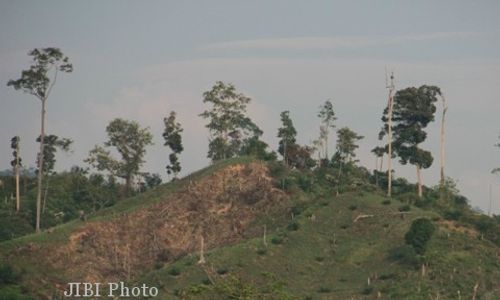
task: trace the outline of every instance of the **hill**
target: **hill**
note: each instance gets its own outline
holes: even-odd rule
[[[284,172],[274,165],[243,157],[221,162],[178,181],[167,184],[98,212],[87,220],[74,221],[36,234],[0,243],[0,258],[15,276],[0,289],[4,295],[15,295],[19,298],[49,299],[61,297],[68,282],[109,282],[124,281],[132,285],[145,283],[159,288],[159,299],[338,299],[357,298],[426,299],[471,298],[476,286],[476,295],[482,299],[500,298],[500,248],[472,226],[442,217],[442,213],[434,209],[425,209],[383,197],[376,187],[362,182],[336,196],[335,190],[323,185],[313,175],[296,172]],[[413,221],[420,218],[429,218],[437,229],[428,244],[425,254],[417,255],[404,238]],[[198,265],[202,236],[206,262]]]

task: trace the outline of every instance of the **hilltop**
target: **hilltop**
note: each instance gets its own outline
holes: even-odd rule
[[[29,235],[0,244],[0,260],[12,270],[16,277],[0,289],[4,295],[16,295],[20,299],[48,299],[61,296],[67,282],[77,281],[146,283],[160,290],[160,299],[278,299],[409,298],[413,299],[446,298],[471,298],[475,288],[478,299],[500,298],[500,250],[494,237],[498,222],[483,230],[464,219],[470,212],[466,209],[450,208],[444,212],[431,205],[417,207],[400,184],[401,197],[387,199],[361,168],[351,170],[353,179],[340,190],[328,182],[327,172],[319,170],[314,173],[284,169],[280,163],[268,163],[244,157],[220,162],[184,178],[122,201],[83,220],[72,221],[37,234]],[[436,228],[424,255],[416,255],[405,242],[405,235],[415,219],[428,218]],[[201,237],[204,241],[205,263],[198,265]]]

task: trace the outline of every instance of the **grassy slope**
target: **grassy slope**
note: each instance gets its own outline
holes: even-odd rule
[[[263,247],[262,239],[252,239],[236,245],[215,249],[207,254],[207,266],[221,273],[227,272],[222,278],[235,275],[256,285],[262,285],[267,280],[261,275],[268,271],[285,283],[287,290],[300,299],[345,299],[351,296],[362,297],[370,276],[373,289],[368,297],[374,298],[379,291],[385,296],[392,298],[428,299],[439,294],[441,298],[456,298],[459,290],[463,299],[471,298],[473,287],[479,281],[478,295],[484,300],[488,295],[500,300],[500,269],[499,248],[486,241],[481,241],[461,233],[440,228],[431,240],[427,254],[429,262],[428,274],[422,278],[418,270],[388,260],[387,255],[391,249],[404,243],[403,237],[413,219],[423,216],[431,218],[438,217],[434,213],[413,207],[410,214],[404,219],[388,213],[397,212],[400,204],[397,200],[388,205],[382,205],[383,197],[369,193],[362,195],[358,193],[334,197],[321,197],[317,199],[306,199],[309,207],[294,218],[299,224],[298,230],[288,230],[289,216],[287,221],[269,218],[259,220],[257,226],[268,225],[268,248]],[[163,299],[175,299],[175,291],[185,290],[206,281],[207,275],[197,263],[196,255],[188,255],[171,265],[161,266],[142,277],[138,281],[161,287]],[[140,209],[167,198],[167,196],[192,180],[196,180],[230,164],[250,162],[250,158],[240,158],[222,162],[195,173],[177,182],[163,185],[156,189],[124,201],[91,217],[89,221],[112,218],[116,215]],[[82,226],[83,222],[75,221],[54,228],[50,233],[34,234],[0,244],[0,257],[19,247],[34,243],[39,245],[65,243],[72,232]],[[45,273],[54,276],[55,270],[39,269],[35,263],[37,258],[15,257],[9,262],[32,278],[43,277]],[[352,222],[360,214],[372,214],[376,216]],[[173,266],[180,268],[180,275],[174,276],[169,274]],[[196,299],[204,296],[192,296]]]
[[[207,254],[208,267],[225,274],[220,278],[234,275],[254,285],[264,285],[266,280],[262,275],[269,272],[285,283],[285,289],[299,299],[347,299],[351,297],[375,298],[378,292],[392,299],[429,299],[438,295],[442,298],[457,298],[459,290],[463,299],[470,299],[476,282],[480,283],[478,293],[482,300],[488,296],[499,299],[500,266],[499,249],[489,242],[477,240],[460,233],[440,228],[430,242],[427,254],[429,264],[426,276],[422,278],[418,269],[390,261],[387,257],[391,249],[404,243],[404,236],[413,219],[424,216],[435,220],[436,214],[412,207],[411,213],[404,218],[387,213],[399,211],[400,202],[394,201],[388,205],[382,205],[383,198],[374,194],[351,195],[328,199],[319,199],[295,219],[301,225],[297,231],[290,231],[286,227],[273,229],[268,238],[268,248],[264,247],[262,239],[253,239],[237,245],[216,249]],[[198,257],[188,256],[170,265],[145,275],[140,281],[162,288],[164,299],[175,299],[180,290],[188,290],[207,282],[207,274],[196,262]],[[376,216],[352,222],[360,214],[372,214]],[[173,267],[180,269],[180,275],[174,276],[170,274]],[[195,294],[192,299],[204,299],[209,297]],[[279,241],[284,236],[282,243],[272,243],[272,239]],[[367,288],[368,276],[371,282],[371,288]]]
[[[38,263],[39,258],[25,255],[19,256],[15,256],[9,255],[17,250],[34,245],[37,247],[44,247],[44,245],[53,246],[67,243],[71,234],[86,224],[78,219],[70,222],[54,227],[49,230],[45,230],[40,233],[35,233],[11,240],[0,243],[0,262],[9,256],[8,263],[13,266],[16,272],[25,274],[23,277],[23,284],[27,286],[31,286],[30,281],[32,279],[61,277],[64,275],[57,270],[52,270],[46,266],[41,267]],[[248,163],[254,161],[251,157],[241,157],[219,162],[189,175],[180,180],[162,185],[154,189],[130,198],[120,201],[116,205],[102,210],[93,215],[89,216],[87,222],[111,219],[119,215],[135,211],[150,206],[159,201],[169,201],[168,196],[172,193],[182,188],[191,181],[195,181],[211,174],[227,166],[238,163]],[[43,294],[53,289],[53,286],[47,280],[44,290],[39,291]]]

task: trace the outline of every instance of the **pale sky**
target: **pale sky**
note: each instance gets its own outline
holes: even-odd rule
[[[301,143],[308,143],[318,135],[319,120],[316,116],[319,105],[331,98],[338,117],[337,127],[348,126],[365,137],[357,152],[362,164],[372,170],[376,161],[369,151],[378,143],[377,134],[381,125],[380,117],[387,100],[384,71],[386,67],[395,72],[397,89],[428,84],[440,86],[449,103],[447,129],[447,175],[458,181],[460,190],[470,199],[472,205],[488,210],[488,186],[493,186],[493,211],[500,214],[500,175],[490,175],[491,168],[500,167],[500,149],[492,146],[500,141],[500,101],[497,90],[500,83],[500,1],[234,1],[2,1],[0,7],[0,169],[8,168],[11,158],[10,137],[20,135],[23,148],[21,152],[25,164],[35,165],[40,104],[34,97],[6,87],[7,80],[19,78],[21,70],[29,66],[28,50],[38,47],[59,47],[74,63],[74,73],[60,75],[48,103],[48,133],[74,139],[74,153],[58,155],[57,170],[64,170],[73,165],[84,165],[83,160],[93,146],[106,140],[105,127],[115,117],[130,119],[152,128],[155,144],[147,150],[143,171],[158,172],[165,178],[168,153],[162,141],[163,117],[175,109],[183,126],[185,150],[181,157],[184,175],[209,164],[206,158],[208,138],[205,122],[197,115],[203,111],[202,94],[218,80],[233,83],[237,89],[253,99],[249,106],[249,114],[264,131],[264,140],[276,150],[280,111],[290,110]],[[424,184],[436,185],[439,177],[439,115],[436,121],[428,127],[428,141],[422,146],[432,151],[435,159],[433,166],[423,172]],[[415,168],[396,164],[396,175],[415,181]]]

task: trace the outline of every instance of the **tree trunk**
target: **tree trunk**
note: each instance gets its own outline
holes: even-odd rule
[[[132,177],[129,173],[125,179],[126,183],[125,181],[125,195],[128,196],[130,195],[131,187]]]
[[[16,212],[19,212],[20,210],[20,185],[19,158],[19,140],[18,140],[16,152],[16,164],[15,168],[16,186]]]
[[[441,125],[440,140],[440,158],[441,162],[440,173],[440,182],[441,188],[444,188],[445,180],[445,175],[444,171],[445,165],[445,116],[448,108],[446,102],[446,100],[443,95],[441,95],[443,106]]]
[[[45,128],[45,116],[46,112],[45,108],[46,104],[46,98],[42,100],[41,121],[40,147],[39,153],[38,168],[37,188],[36,211],[36,232],[40,231],[41,207],[42,188],[43,174],[43,160],[44,158],[43,154],[44,150]]]
[[[423,193],[422,192],[422,185],[421,170],[420,166],[417,165],[417,176],[418,184],[417,182],[418,188],[418,197],[421,198]]]
[[[392,188],[392,122],[393,104],[392,87],[389,93],[389,99],[388,120],[388,172],[387,170],[388,176],[388,187],[387,196],[391,198]]]

